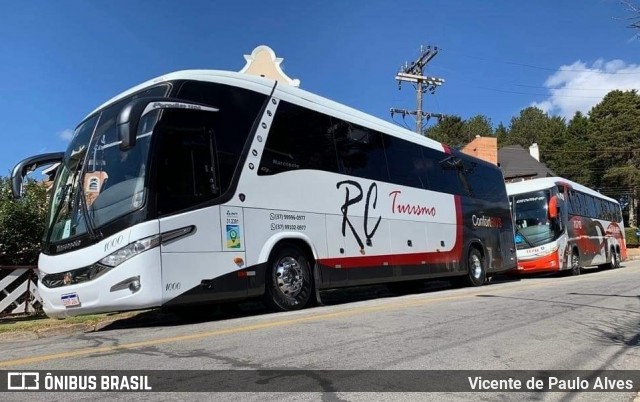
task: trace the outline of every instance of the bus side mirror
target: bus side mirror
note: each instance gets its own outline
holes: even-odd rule
[[[41,166],[48,165],[61,162],[64,157],[64,152],[59,152],[55,153],[49,153],[36,155],[25,159],[19,162],[12,171],[11,176],[12,193],[13,197],[17,199],[22,197],[22,185],[24,178],[28,173],[32,172]]]
[[[552,196],[549,201],[548,206],[548,212],[549,218],[553,219],[557,218],[558,214],[557,197],[558,196]]]
[[[132,101],[123,107],[118,116],[116,122],[117,137],[120,141],[119,148],[122,151],[126,151],[134,147],[136,143],[138,125],[146,107],[155,99],[147,98],[141,98]],[[157,98],[161,100],[165,98]]]
[[[187,102],[175,99],[160,97],[147,97],[133,100],[122,108],[117,118],[116,123],[117,136],[120,140],[119,149],[122,151],[126,151],[134,147],[136,143],[138,128],[141,119],[147,114],[158,109],[172,109],[193,110],[217,112],[219,109],[197,103]]]

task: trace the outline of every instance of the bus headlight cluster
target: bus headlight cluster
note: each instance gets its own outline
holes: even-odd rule
[[[545,250],[542,251],[534,255],[537,257],[540,257],[549,255],[556,252],[558,249],[559,248],[557,244],[554,245],[554,246],[549,249]]]
[[[160,243],[160,235],[155,235],[137,241],[119,249],[90,266],[59,273],[46,275],[39,271],[39,279],[43,285],[49,288],[53,288],[81,283],[95,279],[108,271],[134,256],[159,245]]]
[[[40,280],[45,287],[49,288],[53,288],[81,283],[92,280],[103,274],[112,267],[105,266],[98,263],[90,266],[56,274],[41,275]]]
[[[132,257],[157,246],[160,244],[160,235],[155,235],[137,241],[121,248],[100,260],[98,263],[109,267],[116,267]]]

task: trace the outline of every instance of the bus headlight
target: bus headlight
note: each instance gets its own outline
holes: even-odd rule
[[[48,288],[54,288],[76,284],[92,280],[100,276],[106,272],[111,268],[100,264],[94,264],[90,266],[56,274],[41,275],[40,280],[42,284]]]
[[[110,267],[116,267],[132,257],[157,246],[160,244],[160,235],[154,235],[129,244],[117,250],[99,261],[100,264]]]

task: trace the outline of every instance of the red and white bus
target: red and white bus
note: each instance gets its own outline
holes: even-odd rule
[[[551,177],[506,184],[516,230],[515,239],[517,249],[518,267],[514,272],[523,273],[552,272],[566,270],[574,275],[579,275],[581,268],[592,266],[619,267],[621,261],[626,260],[626,249],[621,208],[617,201],[579,184],[560,177]]]
[[[455,278],[472,285],[483,285],[487,276],[516,267],[512,221],[504,181],[499,168],[384,121],[297,88],[265,78],[230,72],[197,70],[172,73],[137,86],[100,106],[79,124],[66,152],[36,156],[20,162],[13,171],[14,192],[19,194],[23,175],[34,166],[60,160],[39,265],[39,288],[47,315],[58,316],[262,297],[274,310],[302,309],[321,289],[388,282],[403,287],[406,282],[438,277]]]

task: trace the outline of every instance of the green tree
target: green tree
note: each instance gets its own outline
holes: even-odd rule
[[[594,149],[591,166],[593,176],[592,177],[591,184],[612,197],[631,196],[637,201],[640,172],[640,97],[635,90],[627,91],[614,90],[608,93],[600,103],[593,107],[589,113],[588,135],[590,143]]]
[[[476,136],[480,136],[484,137],[493,136],[493,130],[492,126],[491,121],[488,117],[479,114],[468,119],[464,123],[463,131],[467,133],[467,139],[466,143],[472,141]]]
[[[561,152],[562,156],[558,160],[558,165],[555,171],[558,175],[587,186],[592,186],[592,168],[591,163],[594,153],[589,141],[588,130],[589,120],[587,116],[578,111],[570,121],[567,127],[564,148]]]
[[[426,129],[424,135],[430,138],[448,145],[455,148],[461,148],[473,140],[477,135],[484,136],[493,136],[493,130],[490,119],[483,115],[476,115],[465,121],[459,116],[448,116],[437,124]]]
[[[541,160],[552,170],[557,173],[563,170],[565,165],[572,162],[572,157],[566,154],[567,147],[566,126],[564,118],[557,116],[549,117],[540,135],[539,142]]]
[[[11,193],[11,187],[9,178],[0,178],[0,265],[36,265],[42,237],[44,230],[47,208],[47,191],[43,184],[32,180],[25,182],[25,198],[18,200],[14,200]]]
[[[424,135],[430,138],[448,145],[452,147],[457,148],[464,145],[468,142],[464,133],[464,122],[460,116],[451,115],[441,120],[435,125],[429,127],[424,131]]]
[[[520,145],[526,149],[534,143],[538,144],[540,150],[541,162],[547,163],[552,170],[561,166],[563,155],[562,151],[565,147],[566,141],[565,135],[566,125],[563,118],[555,116],[550,118],[547,113],[536,107],[528,107],[521,110],[519,116],[513,117],[511,120],[508,132],[500,146],[511,145]]]
[[[623,179],[619,174],[607,175],[612,168],[636,167],[640,166],[640,97],[636,91],[622,91],[616,90],[608,93],[589,113],[588,137],[590,143],[594,149],[592,168],[593,178],[591,183],[596,186],[614,188],[626,187],[627,189],[634,188],[634,177]],[[632,172],[632,169],[624,169],[625,172]]]
[[[504,145],[508,135],[508,131],[507,129],[501,121],[496,128],[495,133],[494,133],[497,138],[497,144],[498,148],[500,148]]]

